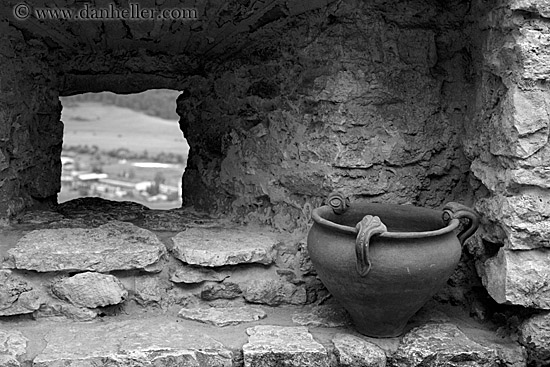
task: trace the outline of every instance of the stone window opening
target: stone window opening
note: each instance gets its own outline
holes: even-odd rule
[[[63,149],[61,155],[61,189],[58,195],[58,204],[80,197],[99,197],[107,200],[136,202],[153,209],[170,209],[182,207],[182,178],[186,164],[189,147],[178,125],[178,116],[175,111],[175,100],[180,92],[166,89],[152,89],[140,93],[128,94],[118,94],[110,92],[86,93],[60,98],[63,107],[61,119],[64,125]]]

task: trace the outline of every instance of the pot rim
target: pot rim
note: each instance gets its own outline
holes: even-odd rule
[[[436,230],[431,231],[409,232],[384,232],[378,235],[379,237],[390,238],[416,238],[433,237],[451,232],[459,226],[460,221],[454,217],[446,226]],[[323,214],[332,214],[332,209],[329,205],[324,205],[317,208],[312,211],[312,219],[318,224],[342,232],[357,235],[359,231],[357,228],[349,226],[338,224],[324,218],[323,219]],[[440,212],[443,216],[443,211]]]

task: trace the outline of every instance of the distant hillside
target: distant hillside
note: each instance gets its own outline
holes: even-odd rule
[[[151,116],[126,108],[94,102],[72,102],[68,104],[62,99],[63,107],[61,119],[64,124],[64,148],[84,152],[91,149],[105,152],[114,151],[122,149],[141,154],[146,152],[150,156],[157,156],[162,153],[166,155],[182,155],[181,159],[168,159],[168,161],[185,162],[189,148],[176,120],[168,120]]]
[[[133,110],[142,112],[148,115],[170,120],[179,120],[179,116],[176,113],[176,100],[180,93],[179,91],[163,89],[158,89],[154,90],[150,90],[137,94],[122,95],[109,92],[93,93],[88,93],[67,97],[61,97],[62,104],[66,107],[70,107],[72,103],[85,102],[96,102],[102,104],[128,108]]]

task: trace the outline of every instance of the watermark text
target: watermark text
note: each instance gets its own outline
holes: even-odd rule
[[[104,7],[96,7],[92,4],[88,3],[84,3],[81,8],[47,7],[33,7],[25,3],[19,3],[13,7],[13,16],[18,20],[25,20],[33,18],[40,20],[60,20],[83,21],[97,20],[101,21],[116,20],[134,20],[139,21],[162,20],[194,20],[198,19],[198,13],[196,9],[192,8],[147,8],[143,7],[138,3],[129,3],[127,7],[119,7],[115,4],[111,3]]]

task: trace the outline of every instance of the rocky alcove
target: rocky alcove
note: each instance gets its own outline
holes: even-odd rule
[[[114,319],[121,331],[135,332],[130,315],[174,318],[139,331],[158,341],[163,331],[176,332],[176,314],[192,329],[196,318],[215,324],[209,338],[182,338],[157,343],[166,354],[146,353],[147,343],[131,345],[97,325],[89,335],[105,335],[117,348],[103,349],[95,355],[125,364],[135,351],[148,361],[186,360],[188,354],[201,365],[273,365],[263,347],[277,344],[277,358],[286,358],[282,339],[302,340],[303,365],[354,365],[346,359],[385,355],[390,366],[453,362],[467,351],[478,364],[545,365],[549,359],[550,306],[548,152],[549,7],[541,0],[471,1],[242,1],[184,3],[142,1],[143,8],[196,8],[197,20],[87,20],[17,19],[15,0],[0,4],[0,218],[2,225],[0,252],[4,258],[0,291],[0,356],[14,365],[54,366],[61,359],[74,366],[89,355],[60,350],[64,334],[77,341],[82,329],[68,320]],[[403,339],[378,343],[376,348],[355,335],[350,341],[345,316],[331,301],[308,261],[305,239],[312,211],[334,189],[345,189],[352,199],[440,208],[450,200],[472,205],[482,218],[482,227],[463,250],[463,260],[448,284],[421,313]],[[135,204],[83,199],[57,205],[60,182],[63,127],[59,97],[91,92],[133,93],[156,88],[181,90],[177,103],[180,128],[191,147],[183,180],[183,208],[161,212]],[[62,321],[49,333],[32,328],[54,319]],[[55,7],[78,8],[80,2],[56,1]],[[42,335],[48,346],[37,345],[31,335]],[[55,5],[37,1],[31,10]],[[223,339],[237,328],[236,340]],[[469,322],[455,321],[462,311]],[[362,350],[359,356],[346,356],[352,350]],[[429,342],[434,333],[443,344]],[[415,355],[416,347],[430,352]],[[471,323],[480,323],[477,333]]]

